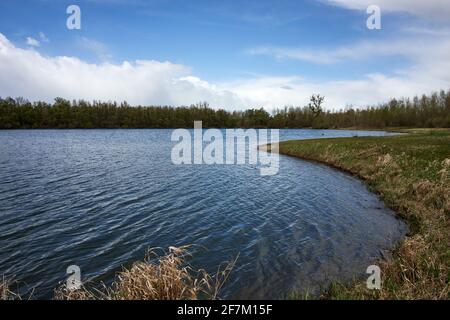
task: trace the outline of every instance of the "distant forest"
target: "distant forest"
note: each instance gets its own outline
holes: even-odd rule
[[[323,111],[320,106],[315,108],[310,105],[303,107],[285,107],[269,113],[263,109],[253,109],[231,112],[220,109],[216,110],[209,107],[207,103],[202,103],[186,107],[152,106],[131,106],[126,103],[71,101],[60,98],[55,99],[54,103],[38,102],[31,103],[21,98],[0,98],[0,129],[13,129],[114,128],[192,128],[194,120],[203,120],[203,127],[230,128],[351,128],[422,127],[450,127],[450,90],[426,96],[418,97],[411,99],[394,99],[384,104],[367,108],[346,108],[345,110]]]

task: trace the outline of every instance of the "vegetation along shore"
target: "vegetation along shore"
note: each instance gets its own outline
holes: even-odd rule
[[[0,98],[0,129],[68,129],[117,128],[192,128],[194,121],[203,121],[203,128],[315,128],[319,129],[346,128],[383,129],[389,127],[428,128],[450,127],[450,91],[441,90],[440,92],[411,99],[393,99],[386,103],[365,108],[355,108],[350,106],[344,109],[324,111],[321,106],[325,97],[313,96],[311,102],[308,106],[300,107],[288,106],[276,109],[270,113],[261,108],[255,108],[242,111],[230,111],[210,108],[207,103],[200,103],[196,105],[175,107],[167,106],[131,106],[127,103],[105,102],[70,101],[60,98],[55,99],[54,103],[40,102],[33,103],[21,98]]]
[[[351,173],[365,181],[369,189],[379,194],[382,200],[410,225],[410,234],[394,251],[393,260],[379,262],[382,272],[382,287],[380,291],[367,289],[365,283],[356,283],[349,285],[335,283],[321,297],[328,299],[448,299],[450,294],[450,145],[450,129],[411,129],[405,131],[410,134],[387,137],[363,137],[311,140],[289,141],[280,143],[280,153],[298,158],[320,162]]]
[[[78,288],[69,288],[66,283],[62,283],[54,291],[53,299],[58,300],[192,300],[203,299],[214,300],[219,299],[220,290],[227,279],[235,264],[238,257],[233,260],[218,266],[216,274],[210,274],[201,269],[197,270],[191,267],[187,261],[190,255],[189,246],[169,247],[167,251],[160,248],[149,249],[144,260],[135,262],[130,267],[125,267],[118,273],[114,282],[108,286],[102,283],[87,282]],[[0,300],[18,300],[33,299],[33,293],[26,295],[21,295],[18,289],[20,283],[0,277]]]

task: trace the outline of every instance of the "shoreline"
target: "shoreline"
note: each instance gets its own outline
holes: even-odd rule
[[[383,259],[380,263],[384,274],[384,285],[381,291],[368,291],[363,284],[357,281],[347,285],[335,283],[321,295],[321,299],[449,299],[450,287],[446,278],[449,271],[450,260],[448,256],[448,238],[450,201],[446,195],[450,193],[449,173],[450,169],[450,131],[446,129],[411,129],[401,132],[410,134],[396,136],[378,137],[331,138],[280,142],[279,147],[280,154],[324,165],[354,176],[363,182],[371,192],[375,193],[386,206],[394,211],[397,218],[401,219],[410,227],[406,237],[392,249],[392,258],[388,260]],[[270,151],[270,145],[257,147],[260,151]],[[433,149],[429,152],[416,152],[421,149]],[[428,175],[423,173],[432,170]],[[418,170],[425,166],[426,170]]]
[[[403,238],[393,247],[388,250],[389,256],[382,254],[381,258],[374,261],[374,263],[379,262],[388,262],[393,260],[395,251],[397,251],[403,240],[407,238],[410,232],[410,226],[407,220],[401,217],[397,211],[393,208],[389,207],[381,198],[382,194],[378,190],[371,188],[367,183],[367,179],[357,173],[345,168],[326,161],[317,159],[313,157],[308,157],[300,155],[287,152],[279,152],[279,154],[290,157],[296,158],[300,160],[305,161],[319,165],[323,165],[325,166],[349,175],[357,179],[363,183],[365,187],[367,187],[370,192],[376,195],[385,206],[385,207],[390,209],[395,213],[395,218],[400,220],[406,224],[407,228],[407,232]],[[258,151],[271,152],[271,144],[258,146]],[[331,284],[330,290],[334,287],[341,287],[340,289],[346,285],[340,282],[336,282]],[[332,298],[327,291],[324,291],[319,298],[322,299],[327,299]],[[306,297],[299,296],[294,292],[293,295],[295,299],[297,297],[302,300]],[[350,284],[350,286],[354,285],[358,280],[353,280]],[[301,141],[305,141],[303,140],[291,140],[283,142]],[[330,139],[343,139],[341,138],[327,138]]]

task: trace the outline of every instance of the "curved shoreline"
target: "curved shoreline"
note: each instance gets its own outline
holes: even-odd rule
[[[279,152],[279,154],[287,156],[314,163],[324,165],[326,166],[340,171],[346,173],[363,181],[367,181],[364,177],[360,176],[356,173],[350,170],[340,166],[321,160],[311,157],[301,156],[303,155],[292,154],[288,152]],[[264,145],[266,146],[262,146],[258,147],[258,150],[265,151],[263,147],[270,147],[270,145]],[[298,140],[296,140],[289,140],[285,142],[296,141]],[[332,139],[341,139],[339,138],[329,138]],[[268,152],[272,152],[269,149]]]
[[[337,283],[332,285],[329,290],[323,293],[322,298],[333,299],[449,299],[450,287],[446,278],[450,264],[447,252],[450,237],[449,232],[450,227],[449,220],[450,201],[446,194],[450,194],[450,131],[433,130],[416,134],[385,137],[330,138],[324,139],[286,141],[279,144],[279,153],[285,155],[325,165],[349,174],[363,181],[370,191],[376,193],[387,207],[395,211],[397,217],[406,222],[410,230],[405,239],[394,248],[392,259],[380,263],[384,277],[382,291],[372,291],[365,288],[365,284],[356,282],[348,286]],[[259,146],[260,150],[271,152],[271,145]]]
[[[313,157],[309,157],[293,153],[279,151],[279,154],[287,156],[319,165],[323,165],[328,167],[339,171],[349,175],[363,182],[366,187],[373,193],[379,197],[383,195],[379,191],[370,187],[367,183],[367,179],[356,172],[348,169],[344,167],[322,160]],[[382,257],[374,261],[374,263],[378,261],[387,262],[391,261],[396,250],[398,249],[402,242],[401,239],[394,247],[387,250],[391,256],[387,257],[383,254]],[[402,220],[406,224],[408,228],[408,232],[405,236],[405,239],[408,235],[410,228],[408,221],[407,221],[401,217],[396,209],[388,206],[382,199],[379,200],[388,208],[394,211],[396,218]],[[351,288],[340,282],[332,283],[330,290],[342,290],[343,288],[347,289]],[[271,144],[264,145],[258,146],[258,150],[267,152],[271,152]],[[328,291],[324,291],[320,298],[328,299],[332,299],[334,294]],[[303,140],[287,140],[279,143],[287,142],[300,141],[305,141]],[[355,281],[349,285],[354,286],[356,282]],[[343,139],[341,138],[328,138],[331,139]],[[300,299],[303,299],[304,297],[300,295]]]

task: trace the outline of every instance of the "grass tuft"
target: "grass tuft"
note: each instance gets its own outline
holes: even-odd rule
[[[21,299],[20,295],[10,290],[12,283],[9,281],[4,277],[3,276],[0,280],[0,300],[21,300]]]
[[[203,270],[195,270],[186,262],[186,258],[190,255],[188,251],[189,246],[182,247],[170,247],[167,252],[160,254],[154,249],[149,250],[144,261],[135,262],[129,269],[125,269],[117,275],[116,281],[108,288],[104,284],[102,289],[90,289],[83,287],[78,290],[69,290],[64,284],[55,291],[55,299],[60,300],[194,300],[202,298],[211,299],[218,299],[220,290],[227,279],[235,264],[237,258],[224,266],[219,266],[216,274],[212,275]]]

